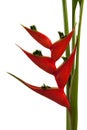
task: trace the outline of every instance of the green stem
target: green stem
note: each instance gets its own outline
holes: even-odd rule
[[[66,36],[69,32],[68,18],[67,8],[67,4],[66,0],[62,0],[63,12],[64,28],[65,34]],[[66,110],[66,130],[70,130],[71,129],[71,125],[70,114],[68,110]],[[68,46],[66,50],[66,57],[69,57],[70,53],[70,46]],[[67,92],[67,96],[69,99],[69,81],[67,84],[66,94]]]
[[[75,19],[75,10],[76,8],[74,4],[74,1],[72,0],[72,30],[74,28],[76,23],[74,22],[76,22]],[[72,50],[73,50],[75,43],[75,31],[72,38]]]
[[[81,31],[82,19],[83,10],[84,0],[82,0],[82,3],[80,7],[80,12],[79,21],[78,34],[78,38],[77,51],[76,63],[76,67],[79,68],[79,53],[80,45],[80,41]]]
[[[79,67],[79,52],[80,44],[81,28],[82,18],[83,6],[84,0],[80,1],[78,0],[78,1],[80,5],[80,13],[79,20],[78,33],[77,38],[78,36],[77,52],[76,57],[76,65],[74,65],[73,69],[72,73],[73,72],[71,76],[71,80],[69,80],[67,84],[67,91],[66,89],[67,96],[71,104],[71,108],[70,113],[67,109],[66,114],[66,130],[77,130],[78,116],[78,83]],[[66,36],[69,32],[68,19],[67,9],[67,5],[66,0],[62,0],[63,10],[64,26],[65,34]],[[77,3],[73,3],[77,1],[74,1],[72,0],[72,28],[75,27],[75,14]],[[72,41],[72,51],[73,49],[75,44],[76,34],[74,34]],[[66,51],[66,56],[67,58],[70,54],[70,47],[69,45]],[[71,84],[70,82],[71,81]]]
[[[80,12],[79,21],[78,32],[77,39],[78,37],[77,49],[76,60],[76,64],[74,74],[72,78],[73,78],[72,80],[71,87],[72,85],[71,90],[71,113],[70,111],[71,117],[71,130],[77,130],[78,118],[78,87],[79,73],[79,54],[80,44],[81,30],[82,19],[83,7],[84,0],[82,0],[80,7]]]
[[[62,0],[63,9],[63,13],[64,23],[64,28],[65,34],[66,36],[69,32],[68,17],[67,8],[67,4],[66,0]],[[70,54],[70,47],[68,45],[66,52],[66,53],[67,58]]]

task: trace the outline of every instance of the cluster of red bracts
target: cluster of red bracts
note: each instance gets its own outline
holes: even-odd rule
[[[47,48],[51,51],[51,55],[50,57],[44,56],[40,56],[34,55],[26,51],[20,47],[19,47],[33,62],[42,69],[47,72],[53,75],[54,76],[57,83],[58,87],[48,87],[44,89],[44,87],[40,87],[34,86],[30,84],[27,83],[21,79],[10,73],[8,73],[20,81],[28,87],[34,91],[54,101],[59,104],[68,108],[69,110],[70,108],[70,104],[66,95],[64,91],[64,88],[69,78],[72,68],[74,61],[76,49],[76,45],[73,50],[73,51],[69,57],[64,62],[64,63],[57,68],[56,67],[55,63],[61,56],[66,49],[69,43],[71,38],[72,38],[74,31],[74,29],[65,37],[62,39],[52,44],[51,40],[46,36],[43,34],[39,32],[28,28],[22,25],[31,36],[43,46]]]

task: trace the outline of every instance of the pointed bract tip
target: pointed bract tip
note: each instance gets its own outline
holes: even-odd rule
[[[19,24],[24,28],[25,26],[23,24]]]

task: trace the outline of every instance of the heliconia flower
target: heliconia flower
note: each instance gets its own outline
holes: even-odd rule
[[[33,30],[29,28],[22,25],[31,36],[38,42],[42,45],[47,48],[50,48],[52,44],[51,40],[45,35],[35,30]]]
[[[56,41],[53,45],[50,39],[48,37],[41,33],[36,30],[33,30],[26,27],[22,25],[31,36],[38,42],[45,47],[51,51],[51,55],[50,57],[44,56],[41,55],[43,54],[39,51],[38,50],[36,51],[32,54],[31,53],[26,51],[19,46],[17,45],[32,61],[33,62],[42,69],[50,74],[52,74],[54,76],[57,83],[58,87],[54,87],[44,86],[38,87],[25,82],[26,81],[24,81],[16,76],[10,73],[7,74],[9,74],[21,82],[29,88],[38,93],[48,98],[61,105],[66,107],[69,111],[70,109],[70,104],[68,99],[64,91],[64,88],[66,84],[68,81],[72,68],[74,61],[76,50],[76,45],[73,51],[69,57],[69,58],[64,61],[64,63],[57,68],[55,64],[56,62],[61,56],[66,49],[69,43],[71,38],[72,38],[74,31],[74,29],[66,36],[61,39],[62,40]]]
[[[32,61],[42,69],[47,72],[51,74],[53,74],[56,70],[56,68],[55,63],[53,59],[49,57],[41,56],[34,55],[26,51],[20,47],[18,46]]]
[[[66,49],[69,43],[71,38],[72,38],[74,32],[74,28],[69,34],[60,40],[55,42],[51,47],[51,56],[55,62],[56,61],[61,57],[61,56]]]
[[[14,75],[10,73],[7,73],[14,77],[25,85],[29,88],[38,93],[41,95],[42,95],[50,99],[59,104],[68,108],[69,111],[70,109],[70,104],[68,100],[66,95],[65,94],[63,90],[56,88],[58,87],[53,88],[55,87],[44,89],[40,87],[34,86],[30,84],[27,83],[21,79]]]
[[[35,30],[33,30],[29,28],[22,25],[31,36],[38,42],[45,47],[49,49],[50,49],[51,53],[51,58],[52,56],[53,60],[56,60],[54,61],[58,60],[66,49],[69,43],[69,42],[73,35],[74,31],[74,29],[66,36],[62,39],[57,41],[56,42],[52,44],[51,40],[45,35]]]
[[[60,66],[54,74],[55,78],[59,88],[65,89],[64,88],[64,87],[66,84],[69,78],[72,68],[74,61],[76,49],[76,46],[75,46],[73,51],[68,59]]]

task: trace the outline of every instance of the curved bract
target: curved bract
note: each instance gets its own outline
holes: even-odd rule
[[[40,56],[34,55],[26,51],[20,47],[19,47],[28,57],[29,58],[37,65],[42,69],[47,72],[51,74],[53,74],[56,70],[56,68],[54,60],[52,58],[44,56]]]
[[[63,90],[56,88],[58,87],[53,88],[55,87],[44,89],[40,87],[35,86],[28,83],[27,83],[21,79],[14,75],[10,73],[9,74],[14,77],[25,85],[29,88],[38,93],[41,95],[42,95],[50,99],[59,104],[68,108],[69,109],[70,109],[70,105],[68,100]]]
[[[72,53],[68,59],[57,69],[54,75],[59,88],[65,89],[64,88],[69,78],[72,68],[74,61],[75,54],[76,50],[76,45]]]
[[[57,61],[61,56],[66,49],[73,35],[74,31],[74,28],[67,36],[60,40],[55,42],[51,47],[51,56],[54,61]]]
[[[49,49],[51,47],[52,43],[50,39],[45,35],[35,30],[29,29],[31,28],[26,27],[23,25],[22,25],[27,32],[38,42],[45,47]]]

